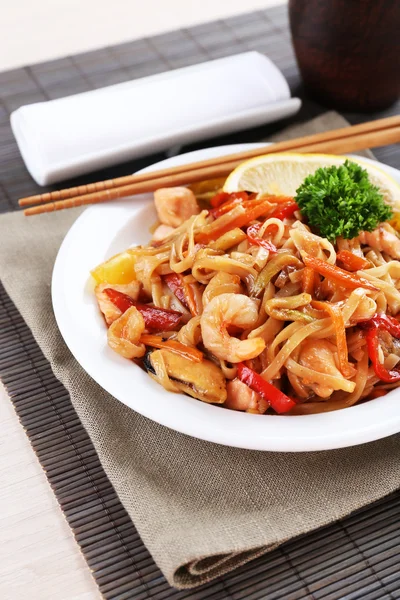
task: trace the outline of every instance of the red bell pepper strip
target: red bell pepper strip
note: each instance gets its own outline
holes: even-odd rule
[[[123,313],[127,311],[130,307],[135,306],[137,303],[130,297],[128,295],[118,291],[111,288],[106,288],[104,291],[107,295],[113,304]]]
[[[257,235],[262,225],[261,223],[256,223],[247,228],[247,232],[246,232],[249,242],[254,245],[257,245],[267,250],[272,253],[277,253],[277,249],[275,245],[271,242],[262,238]]]
[[[371,267],[371,263],[367,260],[363,258],[358,256],[351,252],[346,250],[344,250],[337,253],[336,258],[339,262],[341,262],[346,270],[352,271],[356,271],[366,269]]]
[[[400,380],[400,371],[396,370],[389,370],[385,368],[384,364],[379,361],[379,349],[380,345],[379,334],[380,327],[373,327],[367,331],[366,338],[369,356],[373,366],[376,376],[381,380],[387,383],[395,382]]]
[[[151,331],[169,331],[177,329],[177,328],[181,321],[182,317],[182,313],[169,309],[164,309],[147,305],[135,303],[135,306],[142,315],[144,319],[146,328]]]
[[[387,383],[392,383],[400,380],[400,371],[397,369],[389,370],[385,368],[384,364],[380,362],[379,357],[380,340],[379,335],[380,331],[384,331],[390,333],[393,337],[400,338],[400,323],[394,318],[383,313],[381,314],[377,314],[368,321],[358,324],[362,327],[367,328],[366,339],[369,357],[372,363],[376,376],[383,381]]]
[[[366,322],[367,326],[369,324],[376,326],[383,326],[393,337],[400,338],[400,322],[396,318],[391,316],[384,313],[380,313],[373,316],[370,320]]]
[[[361,287],[368,290],[374,291],[378,291],[374,285],[365,279],[355,274],[346,271],[323,260],[311,256],[303,252],[302,257],[304,264],[323,276],[334,281],[339,285],[351,289],[355,289]]]
[[[104,291],[116,307],[123,313],[131,307],[134,306],[142,315],[144,319],[146,328],[153,331],[167,331],[176,329],[182,318],[182,313],[168,309],[163,309],[135,302],[134,300],[127,295],[111,288],[106,288]]]
[[[297,203],[293,201],[291,201],[286,204],[279,206],[273,212],[270,216],[272,218],[277,218],[281,220],[282,220],[286,218],[291,218],[295,212],[299,210],[299,207]]]
[[[164,276],[164,280],[168,287],[174,294],[181,303],[188,309],[189,307],[184,288],[184,284],[182,276],[176,273],[172,273]]]
[[[217,208],[218,207],[222,204],[229,200],[230,194],[226,192],[219,192],[211,198],[210,203],[213,208]]]
[[[278,414],[282,414],[287,412],[293,408],[296,404],[292,399],[287,396],[263,378],[252,369],[248,367],[243,363],[237,363],[237,370],[238,378],[251,389],[261,395]]]

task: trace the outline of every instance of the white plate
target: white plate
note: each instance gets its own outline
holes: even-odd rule
[[[78,218],[64,239],[54,267],[52,286],[53,307],[59,328],[71,352],[91,377],[107,391],[130,408],[163,425],[194,437],[226,445],[250,449],[274,451],[307,451],[331,449],[355,445],[385,437],[400,431],[400,390],[393,391],[385,396],[361,405],[325,414],[298,416],[256,415],[237,412],[206,404],[186,396],[167,392],[136,365],[119,356],[107,346],[106,328],[93,294],[94,286],[88,272],[102,261],[132,245],[146,243],[149,238],[148,228],[155,221],[155,213],[150,196],[146,196],[90,207]],[[255,143],[207,149],[175,157],[154,165],[149,170],[212,157],[256,147]],[[400,172],[390,167],[380,164],[382,168],[400,182]]]

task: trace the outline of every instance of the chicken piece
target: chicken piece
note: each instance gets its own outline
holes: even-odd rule
[[[335,357],[335,346],[326,340],[308,340],[302,344],[300,351],[298,360],[299,364],[313,371],[330,376],[333,376],[339,380],[342,380],[345,385],[350,383],[343,376],[337,367]],[[333,387],[327,383],[323,383],[323,377],[318,377],[320,381],[316,382],[304,377],[300,377],[288,371],[288,377],[296,392],[303,397],[307,397],[313,393],[322,398],[329,398],[335,389],[342,389],[342,386]]]
[[[400,239],[393,228],[389,223],[381,223],[378,228],[371,232],[361,232],[358,238],[361,243],[370,246],[371,248],[387,254],[391,257],[396,259],[400,259]]]
[[[195,195],[190,189],[183,187],[175,187],[171,188],[160,188],[154,192],[154,199],[158,217],[161,223],[175,228],[179,226],[193,215],[199,214],[200,210]]]
[[[106,321],[107,325],[110,325],[122,315],[121,310],[115,306],[115,305],[104,291],[106,289],[110,288],[123,293],[129,296],[135,301],[137,301],[141,286],[140,282],[134,281],[128,284],[112,284],[112,285],[105,283],[97,285],[95,291],[96,298],[100,309]]]
[[[225,407],[233,410],[244,411],[259,414],[264,414],[268,407],[268,402],[262,398],[259,394],[250,389],[247,385],[238,379],[235,379],[227,383],[227,398],[224,404]]]

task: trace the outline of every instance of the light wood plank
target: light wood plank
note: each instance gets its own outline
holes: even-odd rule
[[[8,600],[99,600],[101,596],[83,557],[51,489],[40,465],[18,420],[4,387],[0,383],[0,589],[0,599]]]

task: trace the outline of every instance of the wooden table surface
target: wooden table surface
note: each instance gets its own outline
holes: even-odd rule
[[[0,600],[96,600],[101,596],[51,490],[44,473],[15,414],[11,403],[4,389],[0,383]],[[206,0],[198,4],[198,9],[183,0],[168,0],[168,10],[158,19],[154,19],[155,5],[160,6],[159,0],[151,0],[140,4],[139,12],[137,2],[127,3],[123,0],[113,0],[113,20],[105,19],[110,3],[91,0],[60,0],[56,3],[45,0],[20,0],[6,4],[0,22],[0,38],[3,51],[0,55],[0,71],[36,61],[42,61],[88,49],[117,43],[133,37],[141,37],[168,29],[177,29],[184,26],[283,3],[285,0],[249,0],[245,4],[240,0]],[[74,35],[68,25],[71,15],[79,4],[79,21],[74,18]],[[125,13],[132,10],[131,18]]]

